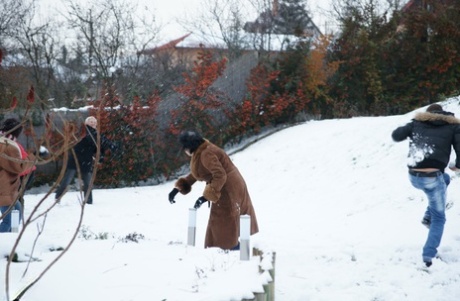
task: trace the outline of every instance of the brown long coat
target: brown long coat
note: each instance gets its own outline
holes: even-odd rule
[[[16,142],[13,141],[4,137],[0,137],[0,206],[9,206],[13,204],[18,197],[20,181],[19,174],[24,171],[30,168],[34,165],[34,158],[31,154],[27,161],[21,159],[20,149]]]
[[[191,172],[188,176],[178,179],[176,186],[182,194],[188,194],[191,190],[191,186],[197,181],[205,181],[206,185],[203,194],[204,197],[212,203],[205,239],[205,248],[210,247],[219,247],[223,249],[230,249],[234,247],[238,244],[240,215],[249,215],[251,218],[251,234],[258,233],[258,226],[256,216],[248,190],[245,182],[239,171],[224,150],[206,140],[192,155],[190,166]]]

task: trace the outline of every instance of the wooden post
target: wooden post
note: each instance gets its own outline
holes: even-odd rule
[[[265,292],[263,293],[254,293],[255,297],[255,301],[264,301],[268,300],[265,298],[267,297]]]
[[[254,292],[254,298],[250,299],[243,299],[240,301],[275,301],[275,274],[276,256],[276,252],[270,253],[265,253],[261,250],[257,248],[253,248],[252,252],[253,252],[252,256],[260,256],[260,261],[262,261],[265,256],[271,256],[272,268],[266,271],[259,263],[259,273],[261,274],[267,272],[272,280],[267,283],[262,285],[263,289],[263,292]]]
[[[240,260],[245,261],[250,260],[250,216],[248,215],[243,215],[241,216],[240,217]]]
[[[253,248],[252,256],[258,256],[262,257],[263,253],[260,249],[256,248]]]
[[[268,300],[266,298],[266,293],[264,292],[260,293],[254,293],[254,298],[250,299],[243,299],[240,301],[264,301]]]
[[[187,244],[191,246],[195,246],[196,232],[196,216],[197,210],[194,208],[189,208],[189,216],[188,233],[188,237]]]
[[[272,269],[271,269],[268,271],[272,279],[272,280],[269,284],[269,288],[268,301],[274,301],[275,299],[275,272],[276,256],[276,252],[273,252],[272,255]]]

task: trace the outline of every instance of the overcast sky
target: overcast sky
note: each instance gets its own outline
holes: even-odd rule
[[[164,28],[160,34],[167,39],[174,39],[188,32],[181,26],[177,20],[182,20],[191,18],[199,12],[204,0],[137,0],[138,7],[141,13],[151,13],[155,15],[159,24],[163,24]],[[329,7],[331,0],[307,0],[307,8],[311,13],[315,23],[323,33],[331,29],[331,24],[324,12],[330,9]],[[39,6],[40,11],[43,16],[49,16],[54,17],[66,12],[65,5],[65,0],[36,0]],[[244,7],[250,19],[255,18],[257,14],[254,9],[249,0],[247,0],[247,6]],[[84,4],[89,0],[78,0],[79,3]],[[135,1],[130,3],[136,3]]]

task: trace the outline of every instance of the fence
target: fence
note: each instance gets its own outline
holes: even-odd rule
[[[264,276],[265,276],[266,282],[263,286],[263,292],[254,292],[254,298],[250,299],[242,299],[241,301],[275,301],[275,270],[276,256],[276,252],[264,252],[256,248],[253,248],[253,256],[259,256],[260,260],[259,265],[259,273]]]
[[[259,257],[259,272],[265,281],[262,292],[253,292],[255,298],[249,299],[242,299],[241,301],[275,301],[275,274],[276,252],[265,252],[257,248],[252,248],[252,257]],[[250,216],[244,215],[240,217],[240,260],[245,261],[250,260]],[[196,218],[197,210],[190,207],[189,212],[188,235],[187,244],[191,246],[195,246],[196,232]]]

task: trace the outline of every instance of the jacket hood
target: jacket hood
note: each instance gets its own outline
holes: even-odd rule
[[[450,124],[460,124],[460,120],[455,117],[453,113],[448,112],[444,111],[439,111],[441,112],[421,112],[416,114],[414,118],[414,120],[422,122],[426,122],[437,125]]]

